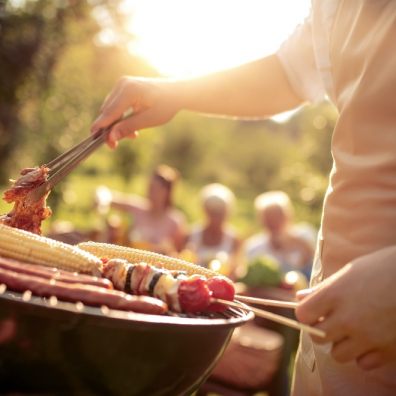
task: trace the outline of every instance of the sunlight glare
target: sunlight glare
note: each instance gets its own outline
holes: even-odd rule
[[[310,0],[147,0],[143,1],[125,0],[122,4],[122,11],[129,15],[130,22],[128,28],[135,38],[130,44],[129,51],[143,57],[163,75],[175,77],[189,77],[239,65],[244,62],[267,55],[275,51],[279,46],[292,32],[296,25],[308,15]]]

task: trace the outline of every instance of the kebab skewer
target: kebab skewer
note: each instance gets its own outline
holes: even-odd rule
[[[111,281],[116,289],[138,295],[147,295],[155,297],[167,303],[169,307],[172,311],[193,313],[209,311],[222,311],[227,307],[222,304],[213,304],[211,298],[219,298],[231,301],[234,299],[235,291],[232,282],[223,276],[215,276],[208,279],[201,275],[195,275],[187,276],[184,272],[176,271],[171,271],[142,262],[137,264],[133,264],[124,259],[111,259],[105,263],[103,269],[103,276]]]
[[[80,248],[89,252],[99,257],[120,258],[127,260],[130,263],[138,263],[143,261],[154,266],[160,266],[171,271],[184,271],[187,276],[197,274],[207,278],[206,284],[211,292],[210,304],[207,309],[219,310],[224,309],[227,305],[231,307],[236,305],[240,308],[253,311],[256,315],[279,323],[291,327],[304,330],[319,337],[324,337],[325,333],[319,329],[299,323],[300,322],[270,312],[251,307],[238,301],[239,296],[235,296],[233,286],[231,281],[224,277],[220,277],[222,281],[218,281],[219,278],[217,273],[210,270],[176,258],[164,256],[160,254],[114,245],[103,243],[86,242],[79,244]],[[281,306],[294,309],[296,303],[268,300],[263,300],[261,305],[266,305]],[[191,285],[195,284],[191,278]],[[214,303],[218,300],[216,306]],[[258,301],[253,302],[258,304]]]

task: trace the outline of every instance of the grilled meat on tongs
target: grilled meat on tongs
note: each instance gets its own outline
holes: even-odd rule
[[[49,191],[38,199],[33,201],[28,199],[28,194],[38,186],[44,183],[47,179],[49,168],[44,166],[33,168],[25,168],[20,173],[21,176],[16,180],[11,180],[12,186],[4,192],[3,199],[8,203],[14,203],[13,209],[7,214],[0,216],[0,223],[13,227],[29,231],[37,234],[41,234],[41,225],[42,221],[49,217],[52,213],[50,208],[46,206],[46,201]]]

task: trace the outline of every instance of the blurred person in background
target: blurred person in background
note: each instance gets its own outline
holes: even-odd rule
[[[50,228],[46,234],[47,237],[66,243],[74,245],[87,240],[91,239],[91,234],[78,229],[75,226],[72,222],[68,221],[61,220],[57,220],[52,222]]]
[[[178,171],[166,165],[159,165],[154,171],[151,176],[148,187],[147,198],[131,194],[126,194],[118,192],[112,191],[104,187],[98,188],[96,192],[96,201],[99,211],[104,210],[100,208],[113,208],[132,215],[132,226],[128,234],[128,244],[133,247],[146,249],[165,254],[174,254],[182,249],[185,238],[185,219],[183,214],[173,206],[173,192],[175,184],[179,177]]]
[[[108,142],[114,148],[118,140],[127,136],[135,138],[137,130],[163,124],[173,118],[182,109],[208,114],[246,118],[268,117],[297,107],[308,101],[314,102],[328,97],[338,109],[339,115],[332,139],[333,166],[324,202],[321,226],[311,278],[312,290],[307,290],[295,312],[302,322],[316,326],[327,333],[323,340],[303,332],[297,356],[293,396],[340,395],[358,396],[363,395],[390,396],[395,394],[396,380],[396,241],[396,132],[395,72],[396,2],[391,0],[371,1],[313,0],[310,15],[274,54],[232,69],[188,80],[122,78],[104,102],[99,116],[92,126],[92,132],[108,126],[132,106],[135,116],[116,124],[110,132]]]
[[[205,217],[205,222],[201,225],[196,225],[188,236],[186,247],[193,252],[196,259],[197,264],[213,269],[233,278],[237,262],[240,245],[240,242],[234,229],[229,225],[228,221],[235,199],[233,192],[227,187],[218,183],[213,183],[204,187],[201,192],[201,202]]]
[[[125,228],[123,224],[122,217],[118,214],[112,214],[107,217],[107,213],[103,220],[102,225],[97,227],[91,232],[90,239],[94,241],[99,242],[121,245],[125,245],[129,243],[128,242],[125,234]]]
[[[248,262],[260,256],[268,256],[272,257],[279,262],[281,271],[285,273],[289,271],[296,270],[301,271],[309,280],[313,257],[315,241],[315,236],[311,234],[308,239],[306,236],[306,227],[303,229],[293,223],[293,209],[292,204],[288,195],[281,191],[271,191],[259,195],[255,200],[255,207],[259,221],[264,231],[251,237],[246,241],[245,252]]]
[[[255,198],[254,204],[258,220],[262,228],[261,232],[250,237],[245,243],[244,256],[247,274],[240,280],[248,286],[248,294],[256,297],[288,300],[293,299],[294,291],[307,286],[311,270],[316,237],[314,229],[294,224],[293,219],[294,208],[288,195],[282,191],[271,191],[260,194]],[[280,325],[262,319],[256,320],[258,324],[281,334],[283,339],[283,350],[279,370],[274,380],[278,387],[279,394],[287,395],[289,391],[289,366],[298,344],[298,332]],[[294,312],[277,308],[269,307],[269,311],[294,319]]]

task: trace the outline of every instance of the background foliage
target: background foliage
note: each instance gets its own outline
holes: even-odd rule
[[[197,193],[204,184],[211,182],[221,182],[233,189],[238,199],[232,220],[244,237],[255,231],[256,225],[252,203],[256,195],[269,189],[280,189],[289,193],[295,205],[297,220],[319,225],[322,201],[331,164],[330,145],[331,135],[337,114],[331,104],[323,103],[314,106],[305,106],[286,122],[278,123],[271,120],[257,121],[240,121],[224,119],[212,119],[184,112],[167,125],[142,132],[140,138],[134,141],[124,141],[114,153],[105,147],[98,151],[52,192],[49,200],[55,214],[46,225],[47,229],[55,219],[71,221],[77,228],[88,229],[94,227],[103,220],[93,209],[92,201],[94,188],[102,184],[116,189],[144,194],[147,177],[157,163],[165,163],[179,168],[182,178],[176,193],[176,203],[186,214],[190,223],[199,220],[201,215]],[[117,2],[57,0],[51,1],[36,1],[0,2],[0,187],[2,191],[6,188],[8,178],[16,178],[20,168],[44,163],[80,140],[88,133],[89,127],[104,97],[118,78],[124,74],[152,76],[157,73],[141,60],[126,51],[124,43],[132,37],[127,37],[122,29],[123,17],[118,11]],[[112,25],[118,35],[115,44],[103,46],[97,37],[104,28],[103,20]],[[0,207],[1,212],[9,211],[9,207],[2,201]]]

